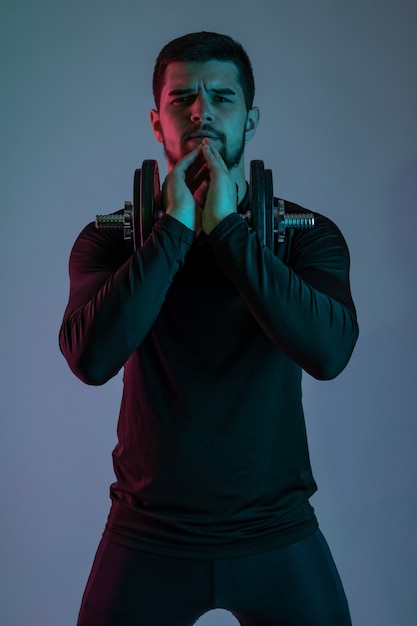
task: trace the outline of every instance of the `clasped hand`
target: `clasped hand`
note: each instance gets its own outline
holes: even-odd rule
[[[202,143],[177,163],[167,176],[163,185],[163,196],[167,214],[172,216],[197,233],[202,229],[207,235],[229,214],[236,212],[237,208],[237,187],[222,157],[214,145],[207,139],[203,139]]]

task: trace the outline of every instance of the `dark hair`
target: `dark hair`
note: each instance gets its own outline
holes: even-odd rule
[[[175,61],[188,62],[198,62],[203,63],[211,60],[228,61],[233,62],[237,67],[241,86],[243,91],[247,109],[252,108],[255,90],[252,66],[248,56],[242,45],[228,36],[210,32],[204,31],[185,35],[170,42],[161,50],[156,61],[153,77],[153,91],[156,107],[159,108],[161,94],[164,83],[165,70],[170,63]]]

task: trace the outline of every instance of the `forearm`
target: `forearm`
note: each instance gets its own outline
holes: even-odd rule
[[[70,267],[71,293],[60,332],[60,347],[72,371],[83,381],[90,384],[102,384],[117,373],[146,335],[158,315],[168,289],[176,273],[181,266],[193,239],[193,233],[168,216],[154,227],[152,234],[143,247],[130,256],[121,266],[111,269],[113,259],[109,262],[105,250],[101,250],[94,240],[82,239],[75,246],[71,256]]]
[[[347,250],[335,232],[326,232],[326,224],[322,227],[323,235],[319,237],[317,232],[310,238],[313,242],[304,257],[296,251],[288,263],[280,259],[269,249],[262,247],[257,236],[239,216],[231,216],[220,225],[209,238],[219,263],[228,277],[234,284],[261,327],[274,344],[297,362],[308,373],[319,379],[330,379],[338,375],[347,364],[356,341],[358,332],[355,310],[350,294],[348,271],[349,261]]]

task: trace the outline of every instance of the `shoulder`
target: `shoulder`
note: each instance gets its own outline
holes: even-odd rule
[[[72,248],[70,256],[70,264],[79,263],[88,263],[90,267],[94,267],[95,262],[100,265],[108,265],[116,267],[120,266],[132,253],[133,247],[130,241],[125,241],[122,230],[110,229],[103,229],[97,228],[95,222],[89,222],[82,230],[77,237]]]
[[[278,256],[283,257],[289,262],[295,258],[305,257],[306,255],[312,258],[319,259],[325,257],[337,257],[344,260],[349,264],[349,250],[345,239],[340,229],[331,219],[319,212],[310,210],[292,201],[284,200],[285,210],[285,215],[294,214],[292,215],[311,214],[314,218],[314,225],[309,228],[295,228],[290,227],[286,231],[284,243],[279,244],[276,251]]]

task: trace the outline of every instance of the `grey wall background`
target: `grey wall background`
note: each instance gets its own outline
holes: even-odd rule
[[[131,194],[133,170],[146,158],[164,159],[148,125],[148,112],[152,105],[150,82],[155,56],[167,41],[186,32],[205,29],[229,33],[243,43],[252,58],[257,80],[257,102],[262,112],[258,134],[248,146],[248,159],[261,158],[273,170],[276,193],[329,216],[340,226],[351,248],[353,289],[362,331],[354,356],[344,373],[333,382],[321,383],[305,377],[304,392],[312,461],[320,490],[313,501],[342,576],[356,626],[411,626],[416,624],[416,407],[416,193],[417,135],[416,115],[417,3],[413,0],[261,0],[162,1],[149,4],[136,0],[0,1],[1,123],[0,205],[1,209],[1,509],[1,622],[10,626],[72,626],[75,622],[80,599],[109,507],[108,486],[113,479],[111,459],[121,387],[120,376],[101,388],[88,388],[73,377],[58,350],[57,335],[68,292],[67,265],[70,248],[80,229],[98,213],[116,211]],[[202,625],[236,623],[227,613],[217,611],[200,620]]]

